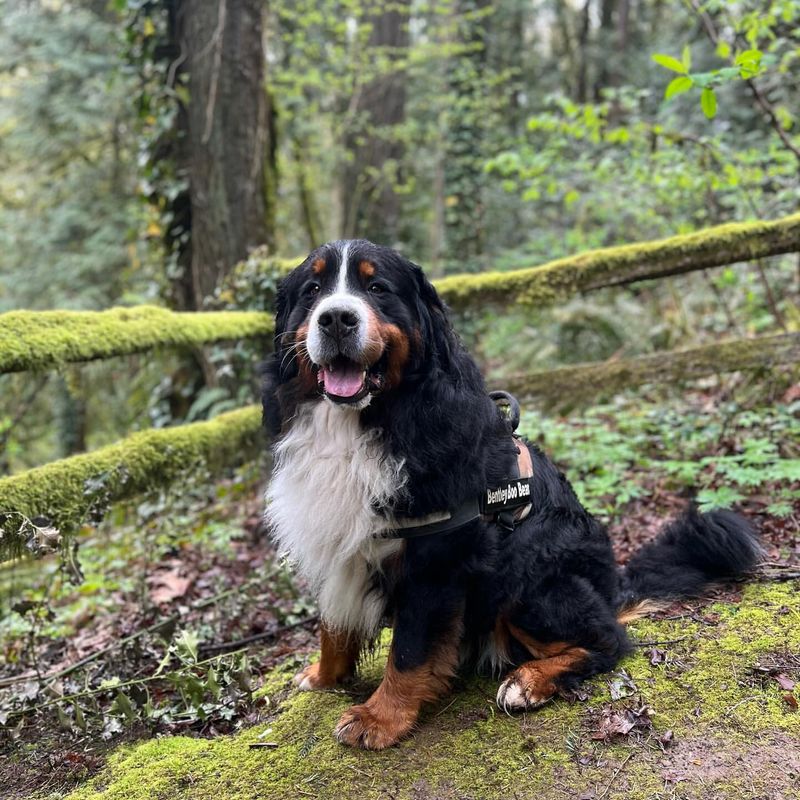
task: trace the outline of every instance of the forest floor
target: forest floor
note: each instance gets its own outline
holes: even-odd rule
[[[800,798],[800,592],[800,405],[794,388],[768,407],[740,407],[708,392],[670,403],[618,402],[566,420],[526,414],[523,429],[557,459],[590,509],[608,523],[620,564],[693,497],[705,507],[732,503],[760,529],[769,563],[752,582],[716,588],[704,601],[682,602],[631,627],[636,651],[613,673],[590,681],[579,695],[559,699],[537,712],[509,718],[494,707],[497,680],[464,677],[449,698],[427,711],[415,736],[385,753],[357,753],[337,746],[330,733],[341,711],[365,697],[381,677],[383,652],[368,660],[358,680],[344,691],[299,695],[291,689],[290,676],[315,653],[317,622],[313,604],[278,561],[260,525],[263,466],[211,486],[201,482],[116,512],[100,526],[86,526],[76,559],[24,562],[0,572],[0,596],[7,607],[0,621],[0,781],[7,798],[81,797],[136,798],[256,797],[559,798]]]

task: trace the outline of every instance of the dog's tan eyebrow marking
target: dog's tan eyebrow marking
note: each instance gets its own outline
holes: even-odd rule
[[[375,273],[375,266],[370,262],[365,260],[360,262],[359,267],[359,272],[363,280],[366,280],[372,277]]]
[[[320,257],[312,263],[312,271],[315,275],[319,275],[325,270],[326,264],[325,259]]]

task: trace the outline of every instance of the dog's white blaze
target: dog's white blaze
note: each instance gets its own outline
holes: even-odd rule
[[[362,429],[357,410],[321,402],[301,405],[288,433],[275,446],[275,465],[267,496],[266,517],[281,553],[291,559],[317,596],[323,620],[331,627],[359,632],[370,638],[377,633],[385,610],[386,598],[371,586],[370,579],[385,559],[403,546],[399,540],[375,540],[372,534],[387,527],[386,519],[375,512],[376,507],[384,507],[403,490],[406,479],[402,462],[384,454],[379,431]]]
[[[310,358],[317,364],[321,363],[322,343],[322,335],[319,325],[319,318],[321,314],[330,309],[349,310],[357,316],[359,321],[358,334],[358,349],[363,350],[366,345],[367,333],[368,307],[363,299],[352,293],[348,287],[347,275],[350,242],[345,242],[340,251],[340,259],[335,288],[332,294],[322,300],[317,306],[311,316],[309,323],[309,331],[307,339],[307,347]]]
[[[336,294],[347,294],[347,276],[348,268],[349,240],[344,245],[340,252],[340,257],[339,272],[337,278]]]

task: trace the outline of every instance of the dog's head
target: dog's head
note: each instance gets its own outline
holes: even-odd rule
[[[338,405],[364,408],[374,396],[385,395],[399,388],[410,376],[419,375],[423,365],[439,364],[447,359],[453,335],[442,303],[420,268],[395,251],[363,240],[331,242],[317,249],[283,280],[278,290],[274,353],[271,380],[278,385],[293,384],[295,400],[318,395]]]

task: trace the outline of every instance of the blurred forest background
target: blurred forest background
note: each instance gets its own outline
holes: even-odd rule
[[[181,310],[265,305],[263,259],[296,262],[312,247],[331,238],[362,236],[400,248],[434,275],[529,266],[584,249],[656,238],[731,220],[776,218],[797,209],[800,171],[800,4],[791,0],[567,0],[400,0],[391,3],[327,0],[0,0],[0,309],[102,309],[118,304],[157,303]],[[491,374],[640,353],[742,333],[797,328],[799,272],[796,256],[743,265],[580,298],[539,314],[474,315],[459,325]],[[118,359],[31,380],[28,376],[0,376],[0,475],[111,441],[131,430],[203,418],[252,399],[254,348],[244,344],[198,351],[191,360],[165,355]],[[259,247],[249,265],[233,269]]]
[[[775,220],[797,211],[800,187],[800,0],[196,0],[0,0],[0,309],[84,309],[154,304],[180,311],[271,308],[278,276],[326,239],[361,236],[400,248],[433,277],[528,267],[593,248],[640,242],[744,220]],[[314,603],[272,550],[260,522],[268,463],[263,459],[234,470],[191,469],[165,487],[156,468],[145,495],[108,508],[129,475],[125,462],[91,475],[75,492],[84,515],[70,531],[51,521],[0,507],[0,544],[15,557],[0,563],[0,783],[21,798],[31,789],[68,787],[100,769],[110,742],[159,732],[215,736],[263,721],[270,698],[251,691],[276,663],[295,668],[316,648]],[[800,574],[800,382],[796,364],[773,369],[710,375],[690,383],[663,379],[617,394],[592,384],[587,395],[566,397],[571,415],[529,405],[520,429],[552,455],[590,511],[609,525],[619,562],[689,503],[739,509],[760,528],[776,579]],[[454,323],[495,386],[518,373],[665,351],[800,330],[800,263],[797,252],[585,293],[546,308],[515,304],[458,311]],[[9,493],[23,470],[122,439],[134,431],[202,421],[257,400],[257,365],[269,343],[258,338],[221,344],[158,350],[0,377],[0,478]],[[726,713],[754,700],[752,685],[731,682]],[[620,772],[590,735],[609,787]],[[739,675],[753,668],[742,654]]]

